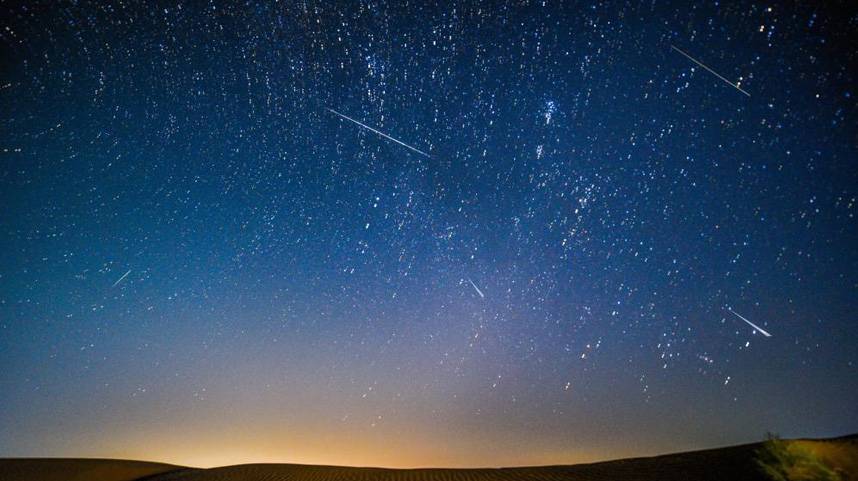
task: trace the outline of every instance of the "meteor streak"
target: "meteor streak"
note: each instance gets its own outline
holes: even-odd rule
[[[739,87],[738,85],[731,82],[707,66],[692,57],[680,49],[672,45],[671,44],[671,48],[672,48],[687,58],[716,76],[723,81],[732,86],[741,92],[749,97],[751,96],[749,93]]]
[[[745,322],[758,331],[766,337],[772,337],[772,335],[763,329],[753,323],[741,315],[737,313],[728,307],[727,310]]]
[[[130,268],[126,273],[119,278],[112,286],[113,287],[115,287],[130,274],[132,270]]]
[[[326,108],[326,110],[354,123],[383,137],[390,140],[395,142],[403,146],[428,158],[431,158],[430,155],[403,142],[392,137],[369,126],[347,116],[330,108]]]
[[[469,282],[479,295],[481,298],[485,298],[485,297],[482,291],[475,285],[471,279],[468,279]]]

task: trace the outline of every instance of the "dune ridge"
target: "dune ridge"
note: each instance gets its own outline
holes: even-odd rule
[[[0,459],[0,481],[134,481],[185,468],[163,463],[126,460],[89,458],[14,458],[12,459]]]
[[[429,468],[403,469],[287,464],[245,464],[204,469],[149,462],[100,459],[52,459],[48,458],[0,459],[0,481],[286,481],[497,481],[600,481],[619,480],[642,481],[763,481],[767,479],[755,464],[755,454],[762,442],[743,445],[638,458],[633,458],[585,464],[529,467],[459,469]],[[836,438],[796,440],[842,472],[844,481],[858,480],[858,434]]]

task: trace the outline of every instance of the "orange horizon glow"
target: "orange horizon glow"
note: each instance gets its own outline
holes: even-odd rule
[[[218,446],[216,442],[188,447],[191,443],[176,443],[184,446],[166,445],[109,451],[110,456],[98,455],[104,457],[162,463],[189,467],[208,468],[244,464],[291,464],[402,469],[437,468],[496,468],[505,467],[576,464],[604,461],[629,457],[625,454],[610,454],[603,452],[552,453],[548,452],[540,454],[533,453],[519,454],[510,453],[482,456],[469,462],[458,455],[437,455],[438,449],[426,448],[425,453],[413,448],[405,449],[393,447],[395,443],[385,450],[377,447],[354,448],[354,443],[343,442],[327,448],[316,445],[297,450],[292,445],[284,445],[281,449],[264,443],[230,447]],[[290,451],[294,454],[279,454]]]
[[[291,464],[402,469],[437,468],[490,468],[582,464],[634,457],[649,456],[698,448],[679,449],[653,446],[649,449],[631,450],[578,448],[565,451],[529,445],[518,449],[465,439],[429,439],[415,434],[411,439],[394,442],[385,442],[377,437],[362,440],[358,437],[344,436],[339,439],[332,439],[333,435],[321,435],[311,439],[301,436],[284,439],[280,436],[272,434],[261,436],[248,433],[223,432],[185,438],[158,439],[158,435],[135,434],[115,442],[94,444],[83,450],[75,449],[62,452],[58,457],[121,459],[170,464],[184,467],[209,468],[243,464]],[[474,455],[474,445],[481,445],[478,454]],[[118,449],[114,446],[127,446]]]

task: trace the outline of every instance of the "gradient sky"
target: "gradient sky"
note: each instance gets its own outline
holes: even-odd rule
[[[203,466],[258,461],[399,466],[486,466],[577,462],[756,441],[772,430],[784,436],[832,436],[858,431],[858,239],[855,216],[858,166],[856,15],[831,6],[736,2],[561,3],[555,1],[462,3],[430,8],[419,2],[65,2],[0,3],[0,456],[87,456],[137,458]],[[335,110],[429,155],[412,150],[326,110]]]

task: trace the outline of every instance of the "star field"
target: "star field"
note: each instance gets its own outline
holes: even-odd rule
[[[0,20],[0,456],[77,456],[126,457],[205,465],[260,461],[399,466],[479,466],[578,462],[759,440],[770,430],[789,436],[826,436],[858,431],[858,279],[856,79],[856,11],[844,5],[650,2],[457,2],[434,7],[408,2],[68,2],[2,3]]]

